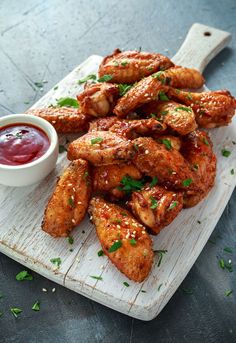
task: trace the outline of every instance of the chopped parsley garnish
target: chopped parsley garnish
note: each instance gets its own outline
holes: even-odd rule
[[[79,104],[77,100],[73,98],[67,97],[63,98],[61,98],[57,100],[57,106],[62,107],[71,107],[78,108],[79,106]]]
[[[63,145],[59,145],[59,152],[60,154],[67,151],[66,147]]]
[[[184,187],[187,187],[194,181],[190,178],[183,180],[182,184],[183,184]]]
[[[150,208],[152,209],[156,209],[158,207],[159,203],[156,199],[151,196],[150,198],[151,202],[151,204]]]
[[[102,281],[104,279],[100,276],[90,275],[91,278]]]
[[[78,83],[78,84],[82,84],[90,80],[96,80],[97,78],[98,77],[94,74],[91,74],[89,75],[84,78],[79,80]]]
[[[223,149],[222,148],[221,152],[224,157],[229,157],[231,153],[229,150]]]
[[[201,221],[199,220],[196,221],[198,222],[196,223],[201,224]]]
[[[150,184],[150,186],[151,188],[155,186],[158,182],[158,178],[155,176],[154,176]]]
[[[117,240],[117,241],[113,243],[111,247],[110,247],[108,251],[109,253],[114,252],[120,248],[121,248],[122,244],[121,240]]]
[[[57,90],[59,86],[55,86],[53,89],[53,90]]]
[[[119,66],[119,65],[118,61],[115,61],[113,62],[114,66]]]
[[[17,281],[30,280],[30,281],[33,280],[33,276],[27,271],[24,271],[26,270],[20,272],[16,275],[16,279]]]
[[[123,284],[127,287],[131,286],[126,282],[123,282]]]
[[[236,142],[234,141],[231,142],[233,143],[231,144],[236,145]]]
[[[58,258],[54,258],[50,259],[50,262],[55,265],[59,268],[61,264],[61,262],[62,262],[60,257],[56,257]]]
[[[0,318],[3,314],[4,313],[0,311]]]
[[[207,137],[203,137],[203,140],[204,144],[208,145],[209,147],[209,143],[207,139],[205,138]]]
[[[118,223],[118,224],[122,223],[122,220],[120,219],[111,219],[111,222],[114,223]]]
[[[68,200],[69,207],[70,206],[73,208],[75,208],[75,203],[73,198],[71,196]]]
[[[177,206],[178,202],[179,201],[176,201],[172,202],[168,209],[169,210],[171,210]]]
[[[91,184],[90,183],[89,178],[88,180],[89,176],[89,172],[87,171],[85,172],[84,173],[83,178],[86,182],[87,185]]]
[[[181,110],[188,112],[192,112],[191,108],[187,107],[179,106],[180,107],[176,107],[175,110],[178,110],[176,111]]]
[[[123,66],[125,66],[129,64],[129,62],[127,61],[122,61],[121,64]]]
[[[41,302],[37,301],[33,304],[32,309],[34,311],[40,311],[40,303]]]
[[[234,175],[234,169],[231,169],[230,173],[232,174],[230,175]]]
[[[223,269],[225,269],[225,263],[224,259],[220,259],[219,262],[219,266]]]
[[[157,264],[158,268],[161,264],[164,254],[167,253],[167,250],[155,250],[154,252],[158,254],[159,256],[158,266]]]
[[[166,114],[167,116],[168,112],[167,110],[163,110],[162,112],[161,110],[161,115],[165,116]]]
[[[187,99],[192,100],[192,96],[190,92],[188,92],[188,95],[186,97]]]
[[[227,247],[226,246],[223,250],[228,253],[232,253],[233,252],[231,248]]]
[[[104,251],[102,249],[98,251],[97,254],[99,257],[103,256],[104,255]]]
[[[190,288],[183,288],[182,291],[186,294],[193,294],[193,290]]]
[[[231,295],[233,292],[232,290],[229,290],[225,291],[225,296],[227,296],[227,297]]]
[[[146,291],[145,290],[141,290],[142,293],[146,293]]]
[[[139,151],[139,146],[138,145],[134,143],[133,145],[136,151]]]
[[[120,84],[118,85],[119,89],[119,94],[120,96],[124,96],[132,87],[134,85],[124,84]]]
[[[132,246],[133,246],[137,244],[137,241],[133,238],[129,241]]]
[[[34,85],[39,88],[43,88],[44,84],[48,82],[47,81],[44,81],[40,82],[34,82]]]
[[[144,181],[142,180],[138,180],[131,178],[133,177],[128,176],[124,176],[121,181],[120,180],[121,185],[118,189],[125,192],[129,194],[130,193],[133,191],[137,191],[141,190],[144,185]]]
[[[158,287],[158,290],[159,292],[163,284],[161,283]]]
[[[124,212],[119,213],[123,216],[128,216],[128,214]]]
[[[23,310],[19,308],[10,308],[10,310],[14,317],[17,318],[18,316]]]
[[[92,139],[91,140],[91,145],[95,144],[100,143],[104,140],[102,139],[104,138],[99,137]]]
[[[162,91],[160,91],[159,95],[159,99],[162,101],[169,101],[169,99],[167,95]]]
[[[162,139],[161,140],[161,144],[162,142],[165,146],[167,150],[171,150],[172,149],[172,145],[170,140],[168,139],[164,139],[166,138]]]
[[[96,81],[100,82],[107,82],[111,80],[113,76],[108,74],[107,74],[105,75],[104,75]]]
[[[153,74],[152,75],[153,78],[157,78],[161,83],[161,84],[165,84],[165,77],[163,77],[163,73],[164,75],[163,71],[159,71]]]
[[[74,242],[74,238],[71,236],[70,236],[66,239],[68,239],[68,243],[72,245]]]

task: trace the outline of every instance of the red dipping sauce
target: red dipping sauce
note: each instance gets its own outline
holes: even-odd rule
[[[39,128],[30,124],[20,123],[5,126],[0,129],[0,163],[5,165],[16,166],[26,164],[36,160],[40,158],[48,149],[50,145],[49,139],[45,132]]]

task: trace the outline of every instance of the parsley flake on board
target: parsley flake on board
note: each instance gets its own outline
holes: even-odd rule
[[[234,175],[235,171],[234,173],[234,169],[231,169],[230,173],[232,174],[230,175]]]
[[[99,137],[91,139],[91,145],[98,144],[96,143],[101,143],[103,140],[103,138]]]
[[[71,236],[70,236],[66,239],[68,239],[68,242],[71,246],[74,242],[74,238]]]
[[[190,178],[183,180],[182,183],[184,187],[187,187],[194,181]]]
[[[155,176],[154,176],[149,186],[152,188],[153,187],[158,183],[158,178]]]
[[[142,293],[146,293],[146,291],[145,290],[141,290]]]
[[[129,194],[130,193],[133,191],[138,191],[142,189],[144,185],[144,181],[142,180],[138,180],[131,178],[133,177],[128,176],[124,176],[120,182],[121,186],[118,187],[118,189],[125,192]]]
[[[161,283],[158,287],[158,290],[159,292],[163,284]]]
[[[123,282],[123,284],[127,287],[131,286],[126,282]]]
[[[53,90],[57,90],[59,86],[55,86],[53,89]]]
[[[14,317],[17,318],[18,316],[23,310],[19,308],[10,308],[10,310]]]
[[[104,279],[100,276],[90,275],[91,278],[102,281]]]
[[[30,280],[30,281],[33,280],[33,276],[27,271],[24,271],[26,270],[20,272],[16,275],[16,279],[17,281]]]
[[[172,149],[172,145],[170,140],[168,139],[161,139],[161,144],[162,142],[165,146],[167,150],[171,150]]]
[[[192,112],[191,108],[182,106],[178,106],[180,107],[176,107],[175,110],[178,110],[176,111],[181,110],[188,112]]]
[[[104,251],[102,249],[98,251],[97,254],[99,257],[103,256],[104,255]]]
[[[120,248],[121,248],[122,244],[121,240],[116,240],[118,241],[115,241],[109,249],[108,251],[109,253],[114,252]]]
[[[152,209],[156,209],[158,207],[159,203],[155,198],[151,196],[150,198],[151,202],[151,204],[150,208]]]
[[[223,250],[228,253],[233,253],[232,249],[228,247],[225,247]]]
[[[41,302],[37,301],[33,304],[32,309],[34,311],[40,311],[40,303]]]
[[[55,265],[59,268],[61,264],[61,262],[62,262],[60,257],[56,257],[58,258],[54,258],[50,259],[50,262]]]
[[[221,150],[222,156],[227,157],[229,157],[231,153],[229,150],[223,149]]]
[[[94,82],[97,78],[98,77],[94,74],[89,74],[91,75],[88,75],[84,78],[79,80],[78,83],[78,84],[82,84],[90,80],[94,80]]]
[[[124,96],[132,87],[134,85],[124,84],[119,84],[118,86],[119,90],[119,94],[120,96]]]
[[[106,82],[110,81],[113,77],[112,75],[106,74],[104,75],[96,81],[100,82]]]
[[[186,294],[190,294],[188,295],[193,294],[193,290],[190,288],[183,288],[182,291]]]
[[[67,97],[63,97],[65,98],[61,98],[57,100],[57,106],[62,107],[71,107],[78,108],[79,106],[79,104],[77,100],[73,98]]]
[[[158,268],[161,264],[164,254],[168,252],[167,250],[155,250],[154,253],[157,253],[159,256],[158,266],[157,264]]]
[[[229,290],[225,291],[225,296],[227,296],[227,297],[231,295],[233,292],[232,290]]]

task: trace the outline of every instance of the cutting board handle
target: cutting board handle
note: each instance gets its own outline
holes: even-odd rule
[[[179,50],[176,54],[172,59],[173,62],[182,66],[195,68],[202,72],[206,66],[221,50],[227,46],[231,39],[231,34],[225,31],[220,30],[212,27],[197,23],[194,23],[190,29],[184,41]]]

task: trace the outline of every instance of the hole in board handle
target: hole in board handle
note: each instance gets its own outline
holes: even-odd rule
[[[211,36],[211,32],[207,31],[205,33],[204,31],[204,36]]]

